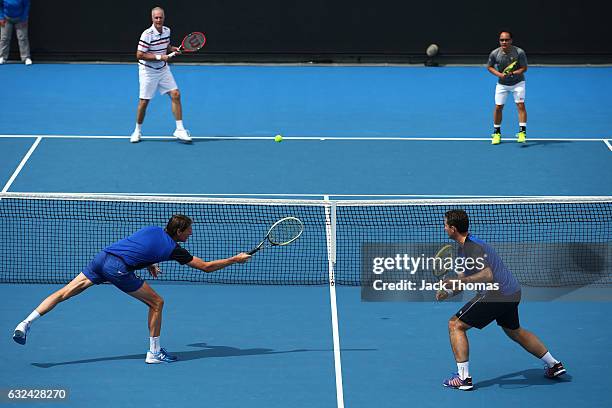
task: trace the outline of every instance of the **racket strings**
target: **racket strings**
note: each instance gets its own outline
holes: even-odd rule
[[[301,221],[297,219],[292,218],[282,220],[272,227],[269,234],[268,238],[271,243],[278,245],[283,245],[291,242],[301,235],[303,229],[303,225]]]
[[[433,273],[436,276],[442,276],[451,271],[453,263],[453,254],[454,250],[451,245],[446,245],[441,249],[437,252],[434,258]]]
[[[197,32],[199,33],[192,33],[187,36],[184,40],[182,44],[182,48],[186,51],[196,51],[200,49],[204,44],[206,40],[204,34]]]

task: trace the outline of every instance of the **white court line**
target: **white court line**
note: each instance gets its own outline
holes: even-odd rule
[[[37,137],[35,141],[18,166],[2,190],[3,193],[8,191],[8,190],[18,175],[21,171],[32,154],[42,140],[42,137]]]
[[[335,208],[331,208],[327,206],[325,207],[326,225],[326,231],[328,250],[328,265],[329,281],[330,299],[333,341],[335,372],[337,403],[337,408],[344,408],[343,388],[342,375],[341,358],[337,311],[335,275],[334,271],[335,261]],[[329,196],[324,196],[324,201],[329,201]]]
[[[607,140],[605,139],[603,140],[605,144],[606,144],[610,151],[612,151],[612,143],[611,145],[610,140]]]
[[[569,198],[574,197],[565,195],[559,196],[554,196],[548,195],[544,196],[524,195],[475,195],[433,194],[322,194],[278,193],[163,193],[149,192],[145,193],[123,192],[88,192],[84,193],[64,192],[59,192],[55,194],[72,195],[105,195],[128,196],[157,196],[180,197],[277,197],[303,197],[322,198],[326,197],[331,198],[345,197],[352,198],[400,198],[464,198],[468,199],[472,198],[476,199],[481,198],[485,199],[492,198],[522,198],[526,197],[533,198]]]
[[[327,140],[336,141],[490,141],[489,137],[476,138],[462,137],[358,137],[331,137],[322,135],[320,136],[305,136],[301,137],[287,136],[283,137],[284,140],[315,141]],[[29,138],[40,137],[54,139],[129,139],[130,136],[79,135],[0,135],[0,138]],[[249,140],[272,141],[274,137],[268,136],[191,136],[195,140]],[[529,138],[528,141],[569,142],[599,142],[607,140],[600,138]],[[141,140],[175,140],[174,136],[144,136]]]

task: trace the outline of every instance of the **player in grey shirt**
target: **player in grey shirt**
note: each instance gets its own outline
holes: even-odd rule
[[[512,93],[518,110],[519,124],[519,133],[516,134],[518,143],[524,143],[526,140],[526,130],[527,114],[525,106],[525,78],[524,74],[528,67],[527,58],[525,53],[522,49],[512,45],[512,34],[508,31],[502,31],[499,35],[500,47],[492,51],[489,56],[487,67],[488,71],[499,78],[496,88],[495,95],[494,126],[494,132],[492,135],[492,144],[499,144],[501,141],[501,131],[502,113],[508,94]]]

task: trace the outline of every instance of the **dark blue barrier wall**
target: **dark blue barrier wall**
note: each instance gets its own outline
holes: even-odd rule
[[[497,34],[500,28],[507,27],[514,31],[515,44],[524,48],[532,62],[551,60],[576,63],[612,60],[609,20],[612,8],[609,1],[546,0],[542,1],[439,0],[435,1],[389,0],[179,0],[154,2],[137,0],[111,0],[97,3],[86,1],[34,1],[30,18],[30,35],[34,57],[40,59],[63,59],[120,61],[133,60],[139,34],[150,24],[150,10],[155,4],[166,8],[166,24],[173,29],[173,42],[178,43],[183,35],[191,31],[205,31],[210,41],[204,51],[189,59],[195,61],[273,61],[418,62],[424,60],[424,49],[431,43],[439,43],[441,60],[451,62],[484,62],[489,51],[497,46]],[[15,56],[16,46],[14,42],[12,49]]]

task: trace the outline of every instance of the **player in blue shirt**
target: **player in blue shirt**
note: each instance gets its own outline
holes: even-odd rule
[[[236,263],[245,263],[251,256],[245,253],[240,253],[232,257],[208,262],[192,255],[177,243],[186,241],[192,233],[192,220],[186,216],[178,214],[172,216],[165,229],[153,226],[143,228],[132,235],[110,245],[96,255],[87,267],[69,283],[61,289],[47,297],[29,316],[16,327],[13,338],[19,344],[25,344],[31,324],[34,320],[50,311],[58,304],[82,292],[94,284],[109,282],[124,292],[136,298],[149,306],[148,322],[150,334],[150,349],[144,362],[151,364],[177,361],[176,357],[169,354],[160,345],[160,339],[162,312],[164,301],[145,281],[133,272],[138,269],[147,268],[153,277],[157,277],[160,271],[156,263],[172,260],[206,272],[212,272]]]
[[[481,290],[449,320],[449,337],[459,372],[443,382],[444,386],[462,390],[471,390],[473,385],[469,370],[469,346],[466,332],[473,327],[482,329],[494,320],[501,326],[507,336],[545,363],[545,375],[551,379],[567,372],[562,363],[554,358],[537,336],[520,326],[518,308],[521,297],[520,285],[490,245],[468,232],[469,220],[467,213],[463,210],[452,210],[445,214],[444,227],[448,236],[460,245],[458,257],[463,258],[464,265],[468,264],[467,259],[471,258],[470,266],[457,278],[449,279],[444,282],[447,287],[445,291],[439,291],[436,296],[437,300],[443,300],[460,292],[460,289],[448,289],[455,280],[455,285],[471,283],[482,283],[497,284],[498,290]]]

